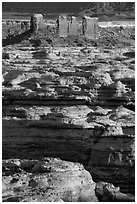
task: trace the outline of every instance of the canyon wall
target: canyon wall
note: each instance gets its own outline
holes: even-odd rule
[[[2,147],[3,159],[26,159],[30,160],[37,159],[42,159],[45,157],[58,157],[66,161],[79,162],[90,172],[95,182],[102,181],[110,182],[120,187],[122,192],[126,192],[134,193],[134,182],[135,176],[134,167],[135,111],[135,75],[134,71],[135,67],[135,55],[133,34],[134,30],[122,30],[120,29],[114,30],[99,29],[99,34],[103,33],[97,43],[89,42],[84,38],[61,39],[41,32],[33,33],[27,38],[23,38],[21,42],[13,45],[8,45],[3,47],[3,58],[2,63],[3,81],[2,85],[3,97],[3,104],[2,108],[3,112],[3,132]],[[112,38],[108,39],[110,34],[114,34]],[[102,43],[103,39],[105,43]]]

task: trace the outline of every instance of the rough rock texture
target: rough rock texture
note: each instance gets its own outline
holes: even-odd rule
[[[69,32],[68,30],[69,33],[68,34],[69,36],[78,35],[78,22],[75,16],[73,16],[72,15],[71,20],[69,23]]]
[[[62,202],[96,202],[98,201],[95,195],[95,190],[94,192],[95,185],[89,172],[85,170],[81,164],[63,161],[59,159],[49,158],[45,158],[39,161],[37,160],[21,160],[17,159],[9,160],[3,160],[3,183],[2,187],[3,191],[3,201],[6,202]]]
[[[43,19],[43,15],[41,14],[34,14],[31,18],[31,22],[30,29],[32,29],[32,31],[38,31],[38,30],[43,28],[43,23],[44,25]]]
[[[59,37],[64,37],[64,38],[68,36],[68,24],[67,17],[65,16],[59,16],[58,21],[58,27]]]
[[[2,141],[3,145],[3,159],[9,159],[13,158],[22,159],[41,159],[48,156],[53,157],[59,157],[64,160],[82,163],[87,170],[92,174],[94,181],[106,181],[121,187],[121,191],[126,193],[130,191],[134,192],[134,143],[135,115],[134,111],[135,107],[135,79],[134,68],[135,70],[134,47],[134,29],[107,28],[98,30],[100,35],[98,41],[88,41],[81,37],[62,39],[64,38],[56,38],[52,32],[46,33],[40,31],[32,34],[29,38],[23,38],[20,43],[3,47],[3,58],[2,63],[3,81],[2,86],[3,102],[3,137]]]
[[[9,38],[13,36],[20,35],[20,34],[25,32],[29,30],[30,28],[30,21],[28,20],[15,20],[17,21],[9,20],[5,20],[7,21],[3,21],[2,24],[2,39],[4,39]]]
[[[93,177],[94,181],[106,181],[112,183],[117,186],[119,186],[122,192],[129,193],[134,193],[135,177],[135,140],[134,135],[131,135],[123,134],[122,128],[118,126],[105,126],[105,128],[100,128],[98,127],[94,130],[95,138],[91,153],[90,160],[88,165],[88,169]]]
[[[91,146],[92,142],[92,138],[93,126],[86,122],[86,114],[92,110],[84,106],[72,106],[68,107],[60,106],[56,107],[54,106],[50,107],[42,106],[28,106],[22,107],[18,106],[18,108],[14,106],[10,107],[5,107],[5,114],[7,115],[5,119],[3,119],[3,138],[5,138],[3,141],[3,158],[11,157],[24,158],[40,158],[47,155],[69,160],[82,162],[83,164],[88,162],[89,158],[89,153]],[[16,138],[14,143],[12,143],[14,137]],[[8,147],[11,143],[10,150]],[[23,151],[19,151],[20,148]]]
[[[120,191],[119,187],[115,187],[115,186],[109,183],[102,182],[98,182],[95,187],[95,193],[98,198],[99,201],[104,202],[135,202],[135,198],[133,195],[127,194],[129,195],[120,192],[119,189]]]
[[[85,38],[95,40],[93,39],[98,39],[98,18],[93,18],[85,16],[83,19],[82,25],[83,29],[83,33]]]

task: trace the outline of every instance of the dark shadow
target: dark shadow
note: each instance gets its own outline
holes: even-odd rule
[[[123,54],[125,56],[129,58],[135,58],[135,52],[133,51],[129,52],[127,52]]]
[[[2,154],[2,158],[5,159],[17,158],[20,159],[41,159],[45,157],[54,157],[69,161],[75,162],[79,162],[86,166],[90,156],[90,146],[92,141],[92,137],[86,139],[89,134],[90,130],[86,129],[80,125],[77,125],[69,123],[65,123],[61,120],[64,116],[60,114],[60,115],[52,113],[48,116],[44,116],[39,120],[26,120],[25,117],[18,120],[11,120],[9,123],[7,120],[3,120],[2,124],[3,124]],[[10,129],[6,127],[10,124]],[[70,136],[70,134],[74,134],[74,137]],[[18,115],[19,112],[15,114]],[[84,138],[81,140],[82,136]],[[16,132],[16,134],[13,133]]]
[[[23,40],[25,40],[23,39],[27,37],[28,39],[33,32],[32,29],[30,29],[20,34],[15,36],[11,36],[5,39],[2,39],[2,47],[4,47],[8,45],[12,45],[18,43],[19,43]]]
[[[40,39],[36,40],[35,38],[35,40],[31,39],[30,42],[32,45],[32,46],[36,47],[35,48],[40,46],[41,44],[41,40]]]
[[[33,59],[47,59],[48,58],[48,54],[46,50],[43,50],[35,52],[33,54]]]

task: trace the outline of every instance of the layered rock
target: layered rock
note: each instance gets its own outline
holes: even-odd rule
[[[21,158],[40,158],[44,156],[50,156],[59,157],[68,160],[74,161],[78,161],[82,163],[87,163],[90,149],[92,144],[92,140],[93,124],[86,123],[86,117],[88,113],[93,110],[86,106],[54,107],[56,106],[50,107],[43,106],[41,107],[22,107],[15,108],[13,106],[8,108],[8,110],[5,106],[5,116],[3,120],[3,157],[6,158],[18,156],[16,157]],[[8,149],[9,143],[12,144]],[[23,151],[19,151],[20,148]],[[14,140],[14,143],[11,142]]]
[[[28,39],[23,40],[21,43],[9,46],[3,48],[3,133],[3,159],[8,159],[13,158],[31,160],[30,166],[35,163],[34,159],[42,159],[46,156],[59,157],[62,159],[82,163],[87,170],[93,175],[93,180],[109,182],[121,187],[122,192],[134,192],[134,139],[135,119],[134,108],[135,104],[134,93],[135,89],[134,82],[135,77],[134,72],[135,65],[133,56],[127,55],[128,50],[134,53],[134,47],[125,47],[126,44],[117,44],[117,37],[114,42],[109,40],[113,29],[107,30],[102,30],[102,35],[106,35],[108,40],[103,43],[104,49],[101,42],[103,37],[101,36],[97,43],[89,42],[81,38],[75,38],[59,39],[52,35],[52,33],[46,34],[39,31],[34,34]],[[10,201],[16,201],[21,199],[13,196]],[[114,49],[110,49],[109,43]],[[19,173],[21,170],[15,167]],[[58,200],[62,200],[61,196]],[[118,29],[116,37],[119,31]]]
[[[121,191],[121,192],[128,193],[134,193],[135,177],[135,143],[135,139],[134,135],[132,135],[124,134],[122,128],[119,126],[111,126],[107,125],[104,127],[97,127],[94,131],[93,135],[94,139],[94,145],[93,143],[90,159],[88,166],[88,169],[93,177],[94,181],[106,181],[114,184],[115,185],[120,187]]]
[[[101,127],[95,126],[93,133],[93,138],[94,142],[91,150],[91,154],[87,169],[91,172],[93,178],[96,182],[101,181],[109,182],[114,184],[120,187],[121,192],[128,193],[134,193],[135,173],[135,168],[134,164],[135,160],[135,118],[134,111],[129,110],[121,106],[112,111],[111,109],[103,110],[99,107],[92,113],[88,113],[88,122],[93,121],[102,125]]]
[[[59,201],[66,202],[96,202],[98,201],[96,197],[94,192],[95,184],[92,180],[91,174],[85,170],[81,164],[63,161],[59,159],[49,158],[45,158],[39,161],[37,160],[3,160],[3,201],[6,202],[61,202]]]
[[[36,99],[42,101],[54,100],[59,101],[60,104],[63,99],[65,104],[67,100],[72,104],[76,103],[93,105],[94,101],[101,104],[106,105],[104,104],[113,105],[116,101],[118,106],[124,103],[125,107],[128,103],[134,103],[134,93],[133,82],[128,81],[117,81],[117,79],[113,78],[113,73],[115,73],[115,70],[112,65],[107,63],[113,60],[111,53],[104,53],[103,50],[98,49],[96,50],[92,47],[88,48],[87,52],[80,48],[55,48],[52,50],[48,48],[37,48],[37,49],[32,46],[23,48],[19,46],[15,46],[15,48],[9,49],[8,53],[5,48],[5,52],[9,55],[9,59],[3,60],[3,86],[3,93],[4,97],[2,101],[7,103],[9,98],[9,103],[19,101],[19,103],[27,103],[28,98],[32,100],[35,104]],[[123,65],[124,66],[127,71],[127,66]],[[105,62],[101,61],[105,58]],[[131,88],[130,83],[133,83]],[[131,61],[128,60],[129,65]]]
[[[85,16],[84,16],[83,20],[82,25],[83,30],[82,30],[85,37],[85,38],[95,40],[93,39],[98,39],[98,18],[93,18]]]

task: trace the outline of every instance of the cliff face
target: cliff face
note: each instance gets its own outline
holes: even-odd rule
[[[36,34],[18,44],[7,46],[3,48],[3,75],[3,141],[3,159],[9,159],[13,158],[22,159],[41,159],[48,156],[53,157],[59,157],[64,160],[82,163],[87,170],[91,173],[94,181],[107,181],[115,184],[121,187],[122,191],[128,193],[129,189],[134,193],[134,130],[135,126],[134,119],[134,93],[135,89],[134,84],[135,79],[134,72],[135,63],[134,58],[134,42],[130,34],[133,32],[131,28],[131,32],[127,38],[128,42],[118,41],[115,45],[113,41],[109,42],[109,45],[99,46],[103,40],[102,35],[97,43],[88,41],[84,39],[62,39],[52,38],[52,46],[48,38],[44,43],[44,37],[36,47],[40,35]],[[107,42],[107,29],[99,31],[105,34],[105,43]],[[75,46],[81,42],[80,46]]]

